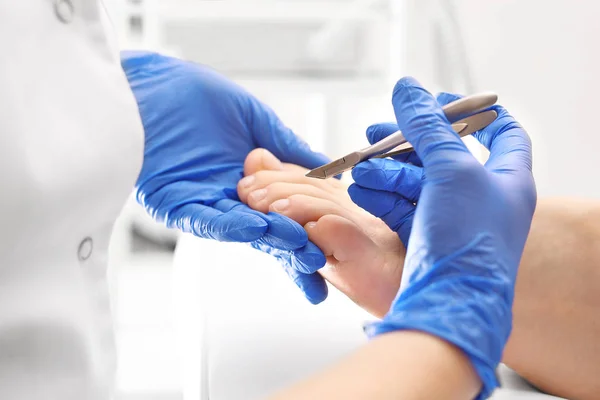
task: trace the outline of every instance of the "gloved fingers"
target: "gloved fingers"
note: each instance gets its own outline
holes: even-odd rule
[[[484,129],[475,135],[483,145],[490,150],[490,155],[486,165],[486,169],[496,172],[511,172],[520,176],[524,174],[530,175],[532,171],[532,145],[530,137],[527,133],[521,126],[504,108],[497,106],[498,115],[497,119]]]
[[[274,202],[278,200],[287,198],[298,193],[307,195],[312,197],[326,199],[338,203],[340,202],[339,196],[308,184],[298,184],[283,182],[276,182],[270,184],[263,188],[259,188],[251,191],[245,190],[241,193],[240,197],[246,200],[248,204],[251,208],[265,213],[269,211],[269,206]],[[346,202],[351,203],[348,197]]]
[[[323,277],[317,272],[310,274],[302,273],[291,267],[286,267],[284,270],[296,285],[304,294],[308,301],[313,304],[319,304],[327,298],[328,292],[328,287]]]
[[[325,256],[321,250],[314,243],[308,242],[302,247],[292,250],[284,250],[275,248],[261,238],[251,243],[252,247],[274,256],[282,263],[289,266],[299,272],[306,274],[311,274],[319,270],[324,266],[326,261]]]
[[[409,200],[414,203],[418,200],[421,191],[423,180],[423,168],[389,159],[371,159],[357,165],[352,171],[352,176],[356,184],[366,188],[383,191],[396,193]]]
[[[319,273],[305,274],[297,271],[291,267],[289,268],[284,268],[285,271],[292,280],[304,294],[308,301],[313,304],[319,304],[327,298],[328,292],[328,287],[323,277]]]
[[[290,219],[284,216],[273,213],[266,214],[252,209],[246,205],[238,201],[230,199],[223,199],[214,204],[215,209],[225,212],[240,212],[260,218],[269,226],[266,231],[260,239],[265,243],[277,249],[289,251],[299,249],[303,247],[307,244],[308,240],[306,233],[301,225]]]
[[[338,204],[329,200],[300,194],[296,194],[287,198],[278,200],[270,205],[271,212],[279,213],[303,225],[311,221],[316,221],[325,215],[337,215],[352,221],[358,223],[359,219],[355,212],[353,212]]]
[[[232,210],[241,211],[261,218],[268,223],[268,229],[265,234],[253,243],[253,247],[266,251],[270,254],[279,254],[279,252],[287,254],[292,258],[294,262],[290,264],[301,272],[312,273],[324,266],[326,261],[322,251],[316,246],[308,241],[307,233],[301,225],[286,216],[270,212],[266,214],[253,210],[244,204],[230,199],[225,199],[217,202],[216,207],[225,210]]]
[[[466,146],[452,128],[436,99],[413,78],[403,78],[395,85],[392,101],[398,125],[406,138],[414,147],[425,167],[446,168],[439,163],[445,164],[449,162],[454,162],[459,158],[463,159],[469,157],[474,160]]]
[[[325,265],[326,259],[320,248],[308,240],[307,234],[303,227],[291,219],[279,214],[270,212],[264,216],[269,224],[269,229],[265,235],[258,240],[268,245],[289,255],[292,260],[291,266],[300,272],[307,273],[314,273]],[[303,242],[303,246],[294,247]]]
[[[261,241],[258,241],[251,244],[252,247],[260,251],[275,257],[286,273],[312,304],[317,304],[325,300],[328,294],[328,289],[324,280],[320,274],[316,272],[307,273],[299,271],[298,260],[293,253],[276,249],[268,245]],[[323,257],[323,261],[319,268],[325,266],[325,257]]]
[[[506,109],[499,105],[494,105],[490,109],[495,110],[498,114],[497,118],[489,125],[485,128],[473,134],[490,152],[490,156],[486,166],[491,170],[515,170],[520,169],[528,173],[532,171],[532,156],[531,141],[528,135],[517,121],[508,113]],[[440,93],[437,98],[439,103],[443,105],[462,98],[464,96],[448,93]]]
[[[397,123],[393,122],[386,122],[382,123],[374,124],[367,128],[366,132],[367,138],[370,144],[374,144],[380,141],[395,132],[399,130]]]
[[[364,188],[356,184],[354,184],[349,187],[348,191],[353,201],[358,205],[370,213],[384,221],[388,227],[397,233],[405,247],[408,247],[408,243],[412,227],[413,220],[416,207],[413,202],[395,193]]]
[[[262,237],[268,231],[268,223],[262,218],[254,214],[246,212],[234,211],[223,212],[215,208],[200,204],[193,203],[184,205],[169,212],[168,227],[173,228],[178,228],[184,232],[191,233],[199,237],[213,239],[221,241],[246,242],[252,242]]]
[[[445,92],[441,92],[436,95],[437,102],[442,106],[444,106],[465,96],[462,95]]]
[[[393,122],[386,123],[381,123],[372,125],[368,127],[366,132],[369,143],[372,144],[376,143],[393,133],[399,130],[397,123]],[[417,154],[413,151],[411,152],[405,153],[392,157],[397,160],[404,162],[414,164],[412,165],[422,166],[422,163]]]
[[[264,148],[270,151],[276,157],[283,162],[300,165],[310,169],[326,164],[330,160],[323,154],[312,151],[309,145],[286,126],[282,122],[271,108],[262,103],[250,95],[250,112],[248,121],[252,135],[258,147]]]

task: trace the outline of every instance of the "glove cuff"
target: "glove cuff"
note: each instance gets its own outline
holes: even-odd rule
[[[507,277],[507,267],[494,257],[495,251],[490,251],[490,238],[482,234],[467,246],[437,263],[424,265],[415,269],[411,275],[409,285],[396,299],[390,311],[383,320],[364,327],[368,336],[372,337],[389,332],[401,330],[413,330],[425,332],[438,337],[458,347],[467,355],[483,384],[478,400],[487,398],[499,384],[495,371],[499,363],[512,326],[512,301],[514,286]]]
[[[487,357],[478,350],[477,343],[470,342],[462,339],[462,334],[459,330],[455,329],[455,324],[459,324],[459,321],[454,321],[445,327],[435,326],[439,324],[439,316],[431,316],[430,321],[423,317],[419,320],[411,320],[405,317],[403,320],[393,319],[386,319],[380,322],[376,322],[366,326],[365,331],[370,338],[372,338],[386,333],[404,330],[419,331],[427,333],[440,338],[456,346],[466,354],[482,383],[482,389],[475,399],[480,400],[487,399],[500,384],[496,371],[499,360],[497,362]],[[449,320],[454,319],[450,316]],[[469,329],[468,325],[465,329]]]

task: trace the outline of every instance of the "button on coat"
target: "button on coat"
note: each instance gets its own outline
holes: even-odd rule
[[[0,0],[0,181],[0,313],[0,399],[21,400],[107,400],[111,398],[116,363],[106,275],[108,245],[113,225],[135,184],[143,158],[143,130],[136,102],[120,64],[118,50],[110,47],[109,30],[101,31],[101,5],[93,0]]]

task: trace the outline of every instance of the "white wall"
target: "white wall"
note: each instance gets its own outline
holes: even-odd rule
[[[527,129],[534,141],[534,170],[540,195],[555,195],[600,196],[600,159],[597,148],[600,144],[597,122],[599,102],[597,94],[600,90],[600,25],[598,21],[600,2],[589,0],[572,1],[564,0],[454,0],[465,41],[472,74],[476,90],[493,90],[499,94],[501,104],[505,105]],[[408,50],[404,73],[411,74],[432,85],[438,84],[431,62],[434,58],[431,52],[430,32],[421,18],[427,18],[426,3],[436,3],[424,0],[407,0],[408,9],[423,11],[409,15],[407,34]]]

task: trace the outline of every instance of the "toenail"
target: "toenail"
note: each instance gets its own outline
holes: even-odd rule
[[[315,227],[316,227],[317,223],[318,222],[308,222],[305,226],[306,229],[311,229]]]
[[[249,175],[240,180],[239,183],[240,187],[245,188],[247,188],[253,184],[255,180],[255,176],[253,175]]]
[[[267,191],[266,189],[261,189],[253,191],[249,195],[250,199],[256,202],[260,201],[266,197]]]
[[[288,199],[280,199],[271,204],[271,207],[274,211],[279,212],[285,211],[289,206],[290,202]]]

